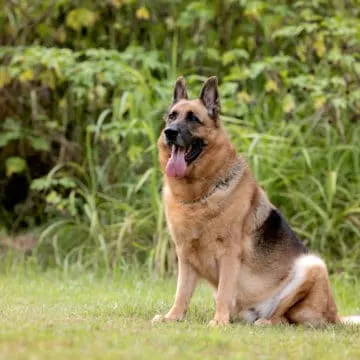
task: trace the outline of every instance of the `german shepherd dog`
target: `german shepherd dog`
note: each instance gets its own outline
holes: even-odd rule
[[[175,245],[178,261],[178,280],[175,302],[166,315],[155,315],[153,322],[183,320],[198,279],[205,278],[216,290],[216,310],[211,325],[224,325],[236,320],[260,325],[273,324],[303,324],[315,327],[339,322],[360,322],[360,317],[339,318],[330,286],[327,268],[324,262],[318,256],[311,254],[297,238],[278,209],[272,205],[265,193],[256,182],[245,159],[238,155],[220,121],[220,102],[216,77],[211,77],[204,83],[199,99],[189,101],[184,79],[180,77],[176,82],[171,106],[165,118],[165,126],[158,141],[160,166],[164,173],[163,198],[168,227]]]

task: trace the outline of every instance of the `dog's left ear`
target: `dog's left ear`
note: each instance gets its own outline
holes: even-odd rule
[[[209,116],[215,119],[217,119],[219,115],[220,111],[220,101],[218,89],[218,81],[216,76],[211,76],[213,77],[208,78],[204,84],[202,90],[201,89],[200,99],[203,103],[207,109],[208,111]]]

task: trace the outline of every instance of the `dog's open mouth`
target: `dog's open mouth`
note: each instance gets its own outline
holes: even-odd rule
[[[204,144],[201,139],[195,139],[189,147],[185,148],[179,146],[175,144],[171,145],[171,154],[167,163],[165,171],[168,176],[173,177],[182,177],[185,175],[186,167],[192,163],[201,153],[203,149]]]

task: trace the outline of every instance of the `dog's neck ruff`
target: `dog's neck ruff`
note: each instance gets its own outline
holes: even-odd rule
[[[180,204],[188,205],[200,203],[204,203],[213,195],[218,191],[221,190],[223,191],[228,189],[232,183],[240,178],[243,171],[242,161],[238,160],[235,165],[230,168],[225,178],[219,178],[214,184],[214,186],[212,190],[200,198],[199,199],[189,200],[180,200]]]

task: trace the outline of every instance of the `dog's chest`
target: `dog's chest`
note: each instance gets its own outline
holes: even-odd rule
[[[195,219],[192,220],[188,218],[187,220],[169,224],[173,237],[178,255],[185,259],[193,266],[200,275],[216,286],[219,278],[219,271],[218,264],[220,258],[224,252],[224,240],[219,230],[211,229],[203,223],[199,222]]]
[[[178,254],[187,260],[200,275],[205,278],[209,281],[216,286],[218,282],[219,275],[218,260],[220,256],[221,249],[210,239],[205,240],[203,237],[197,238],[187,239],[187,241],[182,241],[177,248],[178,250]]]
[[[232,215],[224,209],[220,212],[218,206],[213,206],[209,201],[206,205],[200,206],[181,206],[171,201],[165,202],[165,209],[169,229],[176,247],[177,254],[190,263],[200,275],[216,286],[219,278],[219,260],[227,249],[234,246],[238,237],[238,229],[242,229],[234,222]],[[223,227],[225,219],[228,224],[225,228]]]

